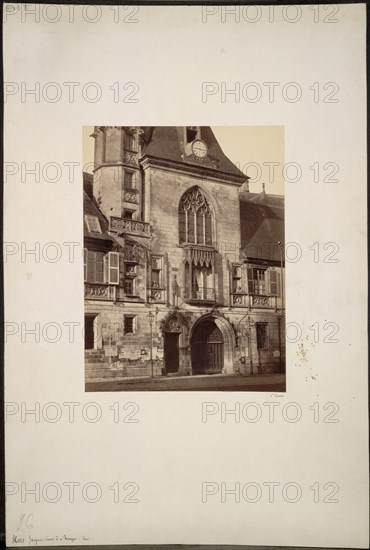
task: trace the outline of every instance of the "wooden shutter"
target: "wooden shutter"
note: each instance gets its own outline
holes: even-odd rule
[[[87,250],[87,272],[86,277],[87,275],[87,281],[92,283],[95,282],[95,252],[91,251],[92,250]]]
[[[104,253],[95,251],[87,250],[86,261],[86,280],[91,283],[104,283],[104,272],[103,263]]]
[[[123,255],[120,255],[119,269],[120,281],[119,285],[122,287],[124,287],[125,274],[125,266],[124,259]]]
[[[104,253],[102,252],[95,252],[94,255],[95,255],[95,259],[94,263],[95,271],[94,275],[95,281],[93,282],[100,283],[104,283]]]
[[[277,294],[277,280],[276,273],[274,270],[270,270],[268,273],[269,283],[269,291],[270,295],[276,296]]]
[[[279,274],[276,270],[272,269],[270,269],[268,273],[269,281],[269,291],[270,295],[274,296],[278,296],[280,295],[279,290],[280,282],[280,278]]]
[[[113,284],[118,285],[119,283],[119,253],[115,252],[108,252],[108,280],[109,284]]]

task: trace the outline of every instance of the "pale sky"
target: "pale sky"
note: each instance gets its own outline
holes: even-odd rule
[[[211,127],[223,151],[237,166],[241,171],[250,177],[250,192],[262,192],[262,183],[266,184],[266,192],[270,194],[284,194],[284,181],[282,172],[284,163],[284,126],[220,126],[222,127]],[[88,162],[93,164],[93,146],[94,140],[90,136],[93,130],[93,126],[85,126],[83,130],[83,152],[85,171],[92,172],[92,165],[86,166]],[[271,165],[278,162],[276,166]]]

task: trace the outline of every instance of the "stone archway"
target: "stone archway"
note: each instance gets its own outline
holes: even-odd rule
[[[217,373],[230,374],[234,373],[234,363],[233,359],[235,344],[235,336],[232,328],[230,324],[225,318],[214,315],[206,315],[198,320],[194,325],[190,337],[190,343],[192,366],[192,374],[215,374]]]

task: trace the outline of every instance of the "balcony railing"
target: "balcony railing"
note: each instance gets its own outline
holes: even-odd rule
[[[116,285],[111,285],[100,283],[85,283],[84,290],[84,294],[86,299],[99,300],[109,300],[116,301]]]
[[[124,201],[129,203],[138,204],[139,202],[139,192],[137,189],[125,187],[124,190]]]
[[[114,232],[128,234],[138,236],[146,237],[150,237],[150,224],[148,223],[134,220],[116,217],[110,217],[110,230]]]
[[[277,308],[277,296],[261,295],[254,294],[236,293],[232,293],[232,305],[234,306],[254,308]]]
[[[215,290],[212,288],[199,287],[198,289],[191,289],[185,291],[184,300],[188,303],[198,304],[211,303],[216,303],[216,297]]]

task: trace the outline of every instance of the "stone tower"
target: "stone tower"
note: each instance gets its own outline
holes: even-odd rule
[[[112,216],[134,220],[142,220],[143,201],[142,196],[142,181],[138,159],[140,155],[139,127],[103,126],[95,126],[92,136],[95,140],[95,165],[93,185],[93,194],[102,212],[108,219]]]

